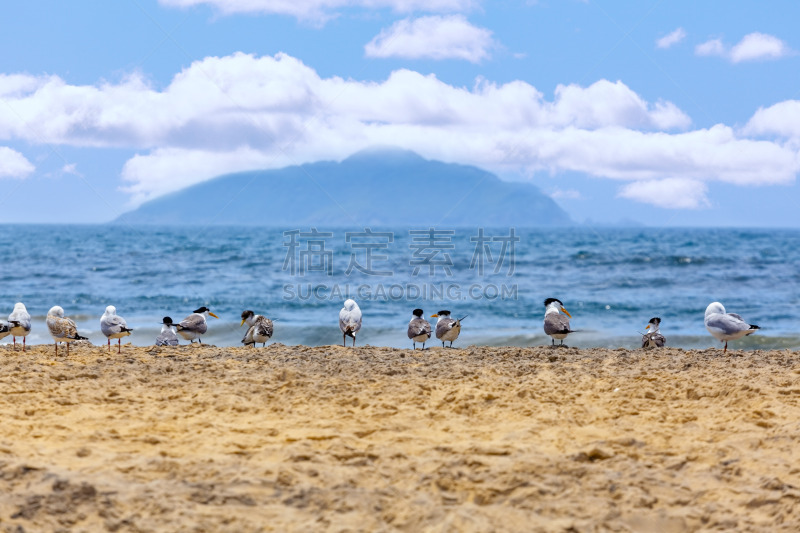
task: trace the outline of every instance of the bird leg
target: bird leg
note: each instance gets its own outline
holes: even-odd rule
[[[353,335],[353,342],[352,346],[355,347],[356,339],[355,335]]]
[[[346,333],[343,333],[343,347],[346,347]]]
[[[58,342],[55,342],[55,354],[57,357],[58,353]]]
[[[14,351],[16,348],[16,338],[17,337],[13,336],[13,341]]]
[[[121,338],[119,338],[118,341],[118,353],[121,354]]]
[[[727,344],[728,344],[726,340],[723,353],[726,353],[727,351]]]
[[[110,338],[108,338],[108,351],[110,354]]]
[[[23,352],[27,351],[26,350],[26,337],[23,337]]]

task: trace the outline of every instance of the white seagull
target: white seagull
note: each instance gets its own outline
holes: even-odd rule
[[[658,317],[652,317],[645,329],[650,329],[650,331],[642,336],[642,348],[652,348],[665,346],[666,340],[659,330],[661,319]]]
[[[421,342],[423,351],[425,348],[425,343],[431,336],[431,324],[426,319],[422,318],[423,313],[423,309],[416,309],[412,312],[413,316],[408,325],[407,333],[408,338],[412,340],[412,349],[415,349],[416,342]]]
[[[58,342],[65,342],[67,346],[67,356],[69,356],[69,343],[78,340],[85,340],[88,338],[78,335],[76,324],[72,319],[64,317],[64,310],[59,306],[53,306],[48,312],[46,322],[51,335],[55,342],[55,355],[57,356]]]
[[[555,346],[555,340],[558,339],[562,342],[559,344],[563,346],[563,340],[570,333],[575,331],[570,329],[569,319],[571,315],[564,307],[560,300],[553,298],[549,298],[544,301],[544,305],[546,309],[544,320],[544,330],[546,334],[552,337],[552,345]],[[560,314],[563,312],[565,315]]]
[[[178,334],[191,343],[194,339],[198,339],[198,343],[202,343],[200,336],[204,334],[207,330],[207,326],[206,317],[210,315],[216,318],[220,318],[204,306],[198,309],[179,323],[175,325]]]
[[[457,339],[461,330],[461,322],[466,316],[456,320],[450,317],[451,313],[449,310],[442,310],[430,317],[434,318],[438,318],[435,333],[437,339],[441,340],[444,348],[446,340],[450,342],[450,348],[452,348],[453,341]]]
[[[346,337],[349,336],[353,338],[353,346],[355,346],[356,334],[360,329],[362,325],[362,314],[360,309],[356,302],[351,299],[347,299],[344,303],[343,307],[340,311],[339,316],[339,327],[343,334],[343,346],[346,346]]]
[[[727,313],[723,305],[718,302],[713,302],[706,308],[704,322],[707,329],[715,338],[725,343],[724,352],[727,352],[727,344],[729,340],[735,340],[751,334],[760,328],[759,326],[746,323],[740,315],[733,313]]]
[[[10,334],[13,335],[14,347],[16,346],[16,336],[21,336],[23,339],[23,352],[26,352],[26,338],[31,330],[31,318],[24,304],[20,302],[16,303],[12,312],[8,318],[10,325]]]
[[[108,338],[108,350],[110,353],[110,345],[111,339],[118,339],[118,353],[121,353],[121,338],[125,336],[129,336],[133,330],[127,327],[125,319],[117,315],[115,306],[109,305],[106,309],[100,320],[101,331]]]
[[[256,343],[261,342],[265,346],[266,342],[270,339],[273,334],[273,321],[262,315],[257,315],[251,310],[244,310],[241,315],[242,320],[240,327],[246,323],[249,327],[241,342],[246,346],[251,345],[255,347]]]

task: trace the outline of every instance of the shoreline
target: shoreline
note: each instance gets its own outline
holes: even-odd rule
[[[69,357],[54,357],[52,345],[29,346],[27,354],[0,346],[0,530],[138,531],[142,530],[285,531],[318,530],[547,531],[580,530],[685,531],[724,529],[742,531],[794,531],[800,527],[800,469],[797,465],[800,430],[800,351],[723,350],[475,347],[419,350],[373,347],[269,345],[258,349],[204,346],[156,347],[123,346],[121,356],[103,346],[72,346]]]

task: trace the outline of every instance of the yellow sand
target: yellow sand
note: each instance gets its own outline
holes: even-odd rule
[[[799,531],[800,519],[800,351],[722,351],[486,348],[411,350],[369,347],[289,347],[275,344],[264,349],[199,347],[151,348],[124,346],[121,356],[102,347],[73,346],[68,359],[50,345],[30,347],[27,354],[0,347],[0,531],[434,531]]]

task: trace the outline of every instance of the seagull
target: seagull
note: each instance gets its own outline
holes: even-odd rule
[[[761,327],[750,324],[744,321],[740,315],[733,313],[727,313],[723,305],[718,302],[713,302],[706,308],[704,322],[707,329],[715,338],[725,343],[724,352],[727,352],[727,344],[729,340],[735,340],[753,333]]]
[[[156,338],[155,345],[158,346],[177,346],[179,342],[177,335],[172,329],[173,325],[171,317],[166,316],[162,320],[162,327],[160,335]]]
[[[415,349],[416,342],[421,342],[423,351],[425,343],[431,336],[431,324],[426,319],[422,318],[423,313],[423,309],[416,309],[412,312],[413,316],[408,325],[408,331],[407,329],[408,338],[412,340],[413,349]]]
[[[9,324],[2,321],[0,321],[0,339],[4,338],[12,333],[11,332],[10,330],[13,325],[14,324]]]
[[[436,337],[442,341],[443,348],[445,345],[445,341],[450,341],[450,348],[452,348],[453,341],[457,339],[461,330],[461,322],[466,316],[456,320],[450,317],[451,312],[448,310],[441,310],[436,314],[430,316],[433,318],[438,318],[436,326]]]
[[[241,342],[245,345],[254,345],[258,342],[262,342],[264,346],[273,334],[273,321],[261,315],[255,315],[252,310],[244,310],[241,315],[242,320],[240,327],[246,323],[249,327]]]
[[[9,316],[8,319],[12,326],[9,331],[13,335],[14,347],[16,346],[16,336],[20,336],[23,337],[23,352],[26,352],[26,338],[31,330],[31,318],[24,304],[20,302],[16,303],[12,312]]]
[[[55,355],[57,355],[58,342],[65,342],[67,346],[67,356],[69,356],[69,343],[78,340],[85,340],[88,338],[78,335],[76,324],[72,319],[64,317],[64,310],[59,306],[53,306],[48,312],[46,320],[49,331],[55,342]]]
[[[650,329],[652,330],[642,336],[642,348],[652,348],[665,346],[666,340],[664,336],[660,333],[659,328],[661,320],[659,317],[652,317],[645,329]]]
[[[209,310],[207,307],[203,306],[196,310],[182,321],[175,325],[178,334],[191,343],[194,339],[198,339],[199,343],[202,343],[199,337],[207,331],[207,324],[206,320],[207,316],[219,317]]]
[[[112,305],[108,305],[100,320],[100,325],[102,333],[108,338],[108,349],[110,353],[110,339],[118,339],[118,353],[121,353],[121,338],[125,336],[129,336],[133,330],[127,327],[125,319],[116,314],[116,308]]]
[[[343,346],[346,346],[346,337],[349,336],[353,338],[353,346],[355,346],[356,334],[360,329],[362,324],[362,314],[360,309],[356,302],[351,299],[347,299],[344,303],[343,307],[340,311],[339,316],[339,327],[343,334]]]
[[[558,339],[562,342],[559,344],[563,346],[563,340],[570,333],[575,332],[570,327],[569,320],[567,317],[571,318],[571,316],[565,308],[560,300],[553,298],[549,298],[544,301],[546,310],[544,320],[544,330],[546,334],[552,337],[552,345],[555,346],[555,340]],[[562,312],[567,316],[561,315]]]

